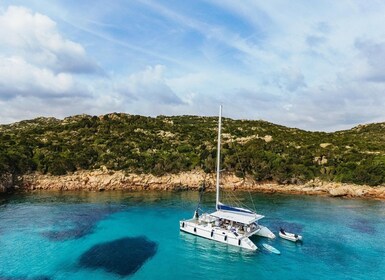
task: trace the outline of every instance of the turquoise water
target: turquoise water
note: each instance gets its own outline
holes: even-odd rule
[[[252,194],[258,212],[267,216],[260,222],[277,233],[280,226],[304,236],[304,244],[297,244],[277,238],[271,241],[261,238],[255,240],[260,250],[251,252],[179,232],[179,220],[192,216],[199,195],[193,192],[157,193],[106,192],[102,193],[41,193],[0,196],[0,279],[215,279],[385,279],[385,201],[354,200],[320,197]],[[215,195],[211,193],[204,195],[203,208],[213,210]],[[281,251],[281,255],[274,255],[262,249],[261,243],[268,243]],[[240,198],[248,199],[249,194],[239,193]]]

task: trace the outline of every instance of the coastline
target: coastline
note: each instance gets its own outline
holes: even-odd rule
[[[205,183],[206,191],[215,191],[215,173],[207,174],[200,170],[195,170],[187,172],[182,172],[178,174],[168,174],[161,176],[156,176],[149,174],[142,174],[126,173],[122,171],[113,171],[102,168],[103,169],[90,171],[79,171],[69,174],[60,176],[44,175],[35,173],[22,176],[20,186],[15,186],[16,189],[24,191],[44,190],[61,191],[102,191],[117,190],[140,191],[173,191],[198,190]],[[223,173],[221,179],[221,187],[230,190],[251,191],[256,192],[328,196],[339,197],[380,199],[385,200],[385,186],[380,186],[374,187],[363,185],[346,184],[317,180],[313,180],[301,185],[291,184],[280,184],[272,182],[258,183],[250,177],[240,178],[230,173]]]

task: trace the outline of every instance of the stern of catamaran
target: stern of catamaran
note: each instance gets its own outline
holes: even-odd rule
[[[273,239],[276,237],[274,233],[270,231],[267,227],[259,225],[260,228],[261,229],[254,234],[256,235],[268,238]]]

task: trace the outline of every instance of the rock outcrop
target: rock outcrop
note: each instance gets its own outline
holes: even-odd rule
[[[12,174],[8,173],[4,173],[6,174],[0,175],[0,193],[2,193],[6,192],[13,187],[13,178]]]
[[[85,190],[90,191],[125,190],[139,191],[146,190],[178,191],[185,190],[198,190],[203,184],[210,191],[215,191],[215,174],[207,174],[200,170],[196,170],[177,174],[169,174],[161,176],[156,176],[149,174],[140,174],[126,173],[122,171],[111,171],[104,168],[99,170],[89,171],[79,171],[72,174],[60,176],[56,176],[36,174],[31,174],[23,176],[23,188],[27,190],[41,190],[72,191]],[[301,185],[293,184],[279,184],[270,182],[264,183],[257,182],[250,177],[240,178],[230,173],[222,173],[221,180],[221,187],[226,189],[237,190],[245,190],[269,193],[282,193],[316,195],[324,195],[336,197],[364,197],[385,199],[385,186],[375,187],[326,182],[319,180],[313,180]]]

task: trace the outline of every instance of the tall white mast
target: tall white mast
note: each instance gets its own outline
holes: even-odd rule
[[[217,151],[217,165],[216,184],[216,208],[218,211],[219,197],[219,190],[220,172],[220,157],[221,139],[221,125],[222,109],[222,105],[220,105],[219,112],[218,131]]]

